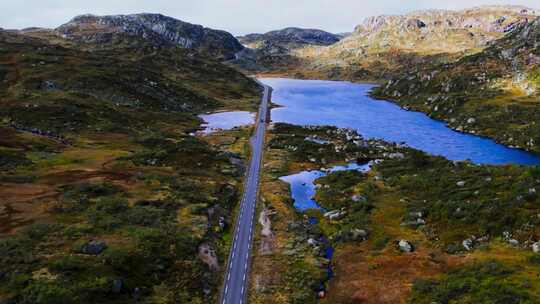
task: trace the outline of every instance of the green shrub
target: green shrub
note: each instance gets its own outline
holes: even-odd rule
[[[51,262],[49,264],[49,268],[53,271],[60,272],[73,271],[77,271],[85,269],[88,265],[84,259],[78,256],[70,255],[62,255],[64,256],[57,257]]]
[[[431,280],[419,279],[414,282],[412,293],[409,299],[409,303],[418,303],[422,304],[439,303],[458,303],[471,304],[475,303],[496,304],[511,304],[538,303],[539,299],[532,295],[529,290],[517,283],[513,278],[515,271],[505,266],[498,262],[491,261],[462,268],[451,272],[443,278],[439,280]]]
[[[69,284],[54,283],[43,281],[32,281],[29,286],[25,288],[23,294],[21,303],[26,304],[57,304],[76,303],[77,299],[76,295],[73,291],[69,289]]]

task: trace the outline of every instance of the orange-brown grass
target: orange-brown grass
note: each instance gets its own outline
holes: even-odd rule
[[[405,303],[415,279],[425,277],[432,277],[442,274],[464,261],[460,257],[448,255],[431,246],[421,232],[400,225],[405,212],[405,207],[396,193],[379,183],[380,194],[373,203],[376,207],[371,216],[372,226],[372,234],[367,242],[359,244],[349,244],[336,248],[335,265],[336,276],[331,280],[327,303]],[[396,243],[401,239],[406,239],[414,244],[416,251],[410,254],[401,253],[397,248]],[[386,237],[388,241],[382,249],[378,247],[377,241]]]

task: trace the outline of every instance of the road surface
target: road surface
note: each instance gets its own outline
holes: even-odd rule
[[[221,295],[220,304],[241,304],[246,303],[249,274],[250,258],[256,206],[258,194],[259,175],[264,147],[265,132],[266,130],[268,105],[270,96],[270,87],[264,85],[264,91],[261,105],[260,106],[255,133],[251,139],[252,151],[252,157],[246,177],[245,187],[240,206],[240,211],[237,218],[233,242],[225,275],[224,287]]]

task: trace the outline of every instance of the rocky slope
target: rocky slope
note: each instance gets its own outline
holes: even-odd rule
[[[518,25],[536,17],[540,12],[527,8],[518,6],[486,6],[458,11],[434,10],[413,12],[403,16],[378,16],[369,18],[355,29],[352,35],[330,46],[324,47],[310,47],[299,50],[293,54],[307,64],[302,68],[309,75],[312,70],[319,71],[321,75],[331,78],[364,79],[375,80],[387,77],[397,71],[434,61],[445,62],[482,50],[492,41],[502,37]]]
[[[155,46],[173,45],[185,48],[198,50],[222,59],[233,59],[235,54],[244,48],[235,37],[225,31],[215,30],[192,24],[159,14],[144,14],[102,16],[88,15],[79,16],[54,30],[62,37],[80,43],[87,43],[98,44],[102,46],[114,45],[133,41],[125,36],[135,36],[149,41]]]
[[[397,100],[400,104],[429,113],[433,117],[447,121],[450,126],[458,130],[481,134],[495,138],[505,144],[535,151],[540,151],[540,128],[537,124],[540,119],[540,107],[538,102],[540,98],[540,17],[525,24],[516,25],[505,37],[493,42],[482,52],[465,57],[455,62],[442,65],[433,65],[423,66],[390,80],[387,84],[376,91],[376,95]]]

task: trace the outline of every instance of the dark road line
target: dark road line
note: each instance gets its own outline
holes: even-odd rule
[[[236,222],[233,243],[229,257],[229,262],[225,274],[224,286],[219,304],[242,304],[246,302],[247,296],[247,290],[249,275],[250,260],[256,205],[257,205],[259,178],[263,152],[270,94],[270,87],[264,85],[264,91],[261,105],[260,106],[255,133],[251,139],[252,151],[252,157],[246,177],[244,193],[241,201],[239,213]]]

